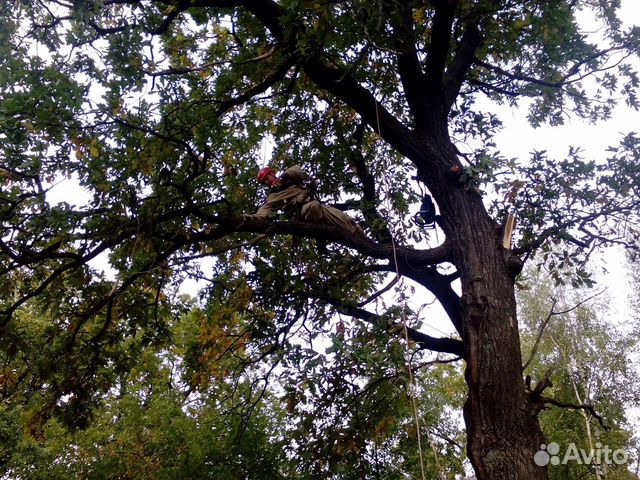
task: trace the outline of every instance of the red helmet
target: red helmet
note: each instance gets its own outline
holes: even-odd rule
[[[265,178],[270,174],[275,175],[276,173],[274,170],[269,167],[263,167],[258,173],[257,177],[257,181],[262,184],[263,183]]]

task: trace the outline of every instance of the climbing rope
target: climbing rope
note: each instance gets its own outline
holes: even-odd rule
[[[408,322],[406,316],[406,300],[403,295],[402,319],[405,341],[405,355],[409,381],[409,387],[408,391],[412,406],[415,424],[421,475],[422,480],[426,480],[426,472],[422,446],[422,437],[417,405],[415,396],[417,390],[415,378],[411,364],[410,342],[408,331]],[[402,293],[404,284],[403,279],[399,272],[397,256],[397,251],[394,236],[390,235],[391,239],[393,254],[393,258],[396,276],[396,280],[398,283],[398,290]],[[434,455],[436,472],[438,478],[442,478],[438,454],[432,441],[425,421],[427,439]],[[377,125],[377,133],[380,137],[380,122],[378,108],[378,103],[374,99]],[[391,206],[389,203],[387,211],[391,211]]]
[[[411,400],[414,416],[421,473],[422,480],[426,480],[426,472],[422,449],[419,417],[415,397],[415,381],[411,364],[411,358],[409,354],[409,341],[406,317],[406,300],[402,309],[402,316],[405,339],[405,355],[409,379],[409,387],[408,392]],[[396,243],[392,234],[391,238],[396,275],[396,279],[399,283],[399,290],[402,292],[403,280],[400,274],[397,259]],[[379,117],[378,104],[374,99],[377,126],[377,134],[381,137],[380,121]],[[388,205],[388,211],[391,211],[391,205]],[[387,200],[390,198],[387,195]]]

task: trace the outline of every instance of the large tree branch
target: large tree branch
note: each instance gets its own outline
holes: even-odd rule
[[[463,329],[462,320],[462,307],[460,297],[452,288],[450,277],[441,273],[433,266],[426,268],[418,268],[410,262],[404,262],[399,265],[398,272],[403,275],[417,282],[426,288],[436,297],[449,317],[457,332],[462,336]]]
[[[21,266],[25,266],[51,259],[56,260],[82,260],[82,255],[74,251],[58,251],[63,242],[58,241],[38,251],[28,249],[17,253],[11,250],[7,244],[2,240],[0,240],[0,251],[15,261],[4,269],[0,270],[0,275],[6,274]]]
[[[327,63],[318,54],[300,60],[305,72],[315,84],[331,93],[355,110],[363,119],[377,133],[401,153],[410,158],[415,157],[415,153],[424,151],[425,145],[418,145],[417,139],[411,130],[400,122],[382,106],[368,90],[358,83],[343,69]],[[293,38],[288,37],[280,20],[286,13],[282,7],[272,0],[181,0],[191,2],[192,6],[220,8],[225,7],[244,7],[254,15],[272,34],[278,42],[287,50],[287,45],[294,45]]]
[[[307,222],[291,221],[269,221],[248,215],[242,216],[217,216],[207,215],[202,212],[193,212],[202,220],[212,224],[212,227],[199,231],[172,237],[173,242],[181,242],[185,245],[216,240],[235,232],[246,232],[273,235],[279,234],[300,236],[314,238],[337,243],[356,250],[369,257],[393,261],[396,256],[400,268],[408,269],[440,264],[451,260],[449,245],[446,243],[432,249],[420,250],[399,246],[395,247],[391,244],[379,244],[365,237],[357,236],[336,227]]]
[[[389,261],[389,271],[395,271],[419,283],[431,292],[441,304],[458,332],[462,333],[462,323],[460,298],[451,286],[449,277],[438,272],[434,266],[451,261],[451,251],[447,242],[437,247],[425,250],[418,250],[389,243],[377,243],[365,237],[355,236],[336,227],[305,222],[281,221],[268,221],[251,216],[237,217],[211,216],[201,213],[195,213],[204,221],[217,226],[200,231],[172,237],[172,241],[187,245],[215,240],[236,232],[248,232],[272,235],[285,234],[314,238],[339,244],[356,250],[363,255],[378,259],[385,259]]]
[[[417,136],[406,126],[399,121],[366,89],[350,76],[344,76],[344,70],[324,62],[319,57],[307,58],[303,66],[305,72],[315,84],[331,93],[355,110],[368,125],[380,136],[403,155],[409,158],[416,158],[416,152],[422,152],[426,146],[418,142]]]
[[[601,68],[593,68],[580,75],[581,68],[594,60],[604,57],[612,53],[629,49],[631,50],[623,59],[633,55],[633,46],[631,42],[625,42],[603,50],[599,50],[574,63],[558,80],[551,81],[524,74],[520,71],[514,72],[508,71],[498,66],[476,58],[472,61],[477,65],[492,71],[510,80],[519,81],[551,88],[560,88],[567,84],[579,82],[591,75],[598,72],[605,71],[620,63],[616,61],[615,65],[606,65]]]
[[[425,66],[425,88],[429,95],[433,97],[438,97],[441,93],[443,76],[447,58],[449,52],[452,34],[452,28],[457,4],[457,0],[440,0],[435,2],[435,15],[434,13],[431,35],[431,41],[429,45]]]
[[[388,332],[396,332],[404,336],[404,325],[400,323],[394,322],[390,323],[380,316],[361,308],[344,304],[337,299],[327,295],[315,292],[311,295],[332,305],[333,305],[339,313],[363,320],[370,324],[385,327]],[[463,358],[463,345],[462,341],[451,338],[436,338],[418,331],[410,327],[406,327],[409,339],[417,343],[420,349],[426,349],[446,353],[450,353]]]
[[[478,27],[478,23],[476,19],[471,19],[466,22],[464,33],[457,51],[444,77],[444,102],[447,113],[451,109],[465,79],[466,75],[473,63],[476,50],[481,43],[481,39]]]
[[[427,93],[424,83],[425,79],[420,63],[415,45],[415,34],[413,30],[413,2],[409,0],[403,0],[395,3],[400,12],[391,11],[391,18],[398,61],[398,72],[400,76],[408,105],[416,123],[417,129],[423,129],[428,116]]]
[[[68,253],[58,251],[59,245],[53,250],[44,249],[38,252],[24,252],[20,255],[13,253],[6,244],[1,243],[15,263],[2,271],[6,274],[22,265],[28,265],[49,260],[70,260],[50,267],[50,272],[38,286],[31,289],[24,295],[19,298],[10,306],[4,310],[0,310],[0,326],[4,325],[10,321],[14,312],[28,301],[42,293],[55,281],[70,271],[84,266],[101,254],[131,238],[154,229],[161,223],[183,217],[192,211],[187,208],[181,208],[142,222],[134,218],[118,231],[114,232],[112,236],[104,239],[92,249],[82,255],[78,252]],[[92,234],[84,233],[76,236],[74,240],[79,241],[86,240]]]
[[[624,212],[629,212],[640,206],[640,201],[634,201],[626,205],[617,205],[611,206],[611,202],[600,210],[584,215],[573,218],[559,224],[547,228],[542,231],[533,239],[513,249],[514,255],[528,254],[543,245],[543,243],[553,236],[563,234],[567,228],[576,227],[584,229],[587,224],[600,218],[604,218],[608,215]],[[597,237],[590,235],[584,240],[578,240],[569,235],[564,235],[565,239],[584,248],[589,246]]]
[[[609,429],[604,420],[596,411],[594,405],[584,404],[577,404],[562,402],[555,399],[544,397],[543,396],[539,398],[541,402],[546,405],[552,405],[561,408],[576,410],[583,410],[588,412],[592,417],[596,419],[604,430],[608,430]]]
[[[319,52],[315,54],[298,60],[311,80],[319,87],[328,91],[355,110],[371,128],[399,152],[409,158],[415,158],[417,153],[435,156],[436,152],[425,152],[425,142],[419,142],[417,136],[379,103],[370,92],[356,81],[343,69],[323,61]],[[286,10],[273,0],[180,0],[175,8],[182,10],[191,7],[228,8],[242,7],[254,15],[274,37],[284,51],[291,51],[295,43],[295,29],[285,29],[281,22],[281,18],[286,15]],[[412,53],[408,53],[402,62],[408,75],[409,70],[417,71],[416,59],[410,60]],[[236,103],[245,100],[251,95],[252,90],[236,98]],[[282,75],[280,71],[269,76],[272,82],[274,76]],[[409,51],[415,53],[415,46],[409,46]],[[264,82],[255,88],[259,88],[270,82]],[[417,87],[411,86],[410,91],[415,92]]]
[[[521,73],[513,73],[505,70],[500,67],[491,64],[485,61],[475,58],[474,63],[479,66],[483,67],[511,80],[526,82],[546,87],[559,88],[565,84],[566,80],[565,78],[553,82],[537,78]]]
[[[420,349],[426,349],[446,353],[450,353],[462,358],[463,356],[463,345],[462,341],[451,338],[439,338],[431,336],[409,327],[406,328],[409,339],[417,343]],[[360,308],[349,306],[344,306],[340,307],[336,307],[339,312],[357,318],[359,318],[370,323],[379,325],[382,320],[379,316],[368,311]],[[387,326],[387,330],[397,331],[403,333],[405,326],[398,323],[394,323]]]

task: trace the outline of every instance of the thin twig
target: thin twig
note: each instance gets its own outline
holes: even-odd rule
[[[605,292],[607,288],[604,289],[580,301],[572,307],[562,311],[554,311],[557,301],[554,297],[552,300],[552,305],[548,315],[541,324],[536,340],[528,359],[522,367],[523,371],[529,366],[535,355],[539,346],[542,336],[552,317],[566,314],[578,308],[582,305]]]

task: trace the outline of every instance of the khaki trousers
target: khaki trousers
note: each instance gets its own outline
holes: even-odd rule
[[[331,225],[336,226],[352,234],[364,236],[364,233],[360,226],[349,216],[337,208],[321,204],[317,201],[312,201],[305,204],[302,208],[302,214],[303,220],[314,223]]]
[[[307,202],[308,194],[307,190],[298,186],[292,186],[282,191],[270,193],[265,204],[260,207],[254,216],[260,218],[267,219],[274,215],[288,204],[294,206],[302,204],[301,213],[301,220],[319,224],[324,224],[336,226],[350,233],[364,237],[364,233],[361,227],[348,215],[340,210],[330,206],[324,205],[317,201],[311,201]]]

